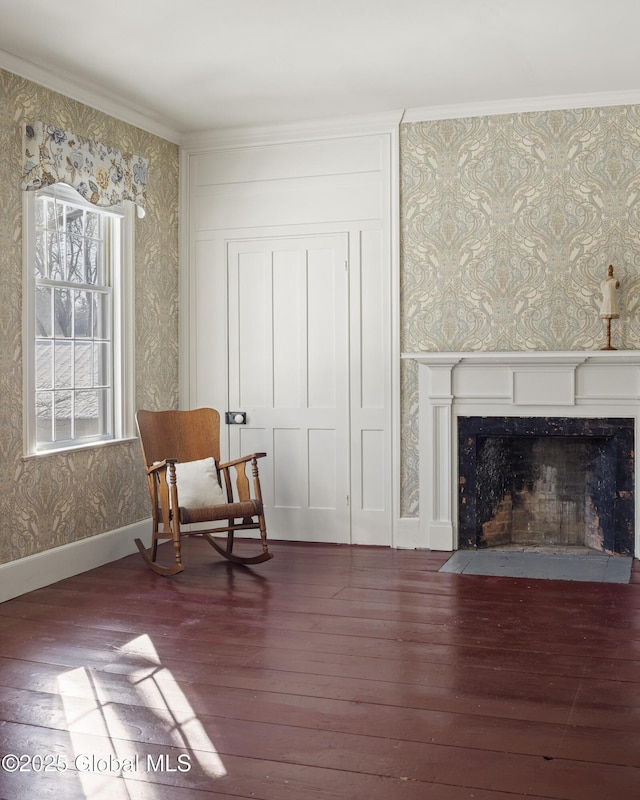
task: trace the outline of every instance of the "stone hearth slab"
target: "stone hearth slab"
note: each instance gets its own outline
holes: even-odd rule
[[[559,580],[622,583],[630,583],[632,561],[631,557],[592,553],[584,554],[571,554],[510,551],[495,549],[457,550],[438,571],[449,573]]]

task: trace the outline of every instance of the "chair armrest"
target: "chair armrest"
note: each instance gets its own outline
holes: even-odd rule
[[[262,457],[266,457],[267,453],[252,453],[254,454],[247,455],[231,461],[219,464],[219,469],[229,468],[239,464],[245,463]]]
[[[168,458],[158,462],[146,467],[147,475],[150,475],[156,472],[166,469],[167,466],[172,463],[177,463],[179,459],[172,458]]]
[[[175,483],[175,465],[179,460],[175,458],[167,458],[146,467],[147,476],[152,502],[152,511],[155,529],[159,531],[160,525],[163,532],[171,532],[171,504],[170,495],[173,494],[174,505],[177,498],[177,487]]]
[[[235,469],[235,486],[238,500],[243,501],[251,499],[251,491],[249,481],[246,474],[246,470],[247,464],[252,463],[251,469],[253,482],[253,494],[254,498],[262,503],[262,497],[258,473],[257,459],[266,456],[266,453],[254,453],[233,460],[229,462],[217,465],[223,478],[229,502],[233,502],[234,493],[232,487],[231,469]]]

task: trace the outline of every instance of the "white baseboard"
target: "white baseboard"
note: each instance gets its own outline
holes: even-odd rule
[[[426,544],[421,538],[420,529],[420,522],[419,518],[407,517],[401,517],[396,520],[394,540],[393,547],[399,549],[427,549]]]
[[[152,521],[148,519],[102,534],[97,535],[0,565],[0,602],[2,602],[129,555],[137,551],[134,539],[142,537],[148,540]]]

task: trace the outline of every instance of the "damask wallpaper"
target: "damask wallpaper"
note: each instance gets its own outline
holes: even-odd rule
[[[42,120],[149,160],[146,217],[136,222],[135,246],[136,258],[136,407],[175,408],[178,403],[178,231],[179,153],[176,145],[10,73],[0,70],[0,326],[2,346],[0,352],[0,564],[127,525],[151,515],[138,441],[67,453],[23,459],[22,314],[22,129],[25,121]]]
[[[612,344],[620,349],[640,349],[640,105],[514,114],[405,124],[401,126],[401,346],[403,351],[494,351],[598,349],[605,341],[604,322],[599,319],[600,285],[611,263],[620,282],[619,298],[621,318],[612,325]],[[415,367],[405,364],[402,377],[402,515],[418,515],[417,404],[417,377]]]

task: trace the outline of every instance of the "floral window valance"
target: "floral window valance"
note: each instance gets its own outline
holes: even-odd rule
[[[147,171],[147,161],[141,157],[123,153],[100,143],[41,122],[25,125],[24,134],[24,157],[22,183],[22,190],[35,190],[61,182],[71,186],[88,201],[95,205],[106,207],[117,205],[126,199],[134,202],[143,216],[146,199]]]

